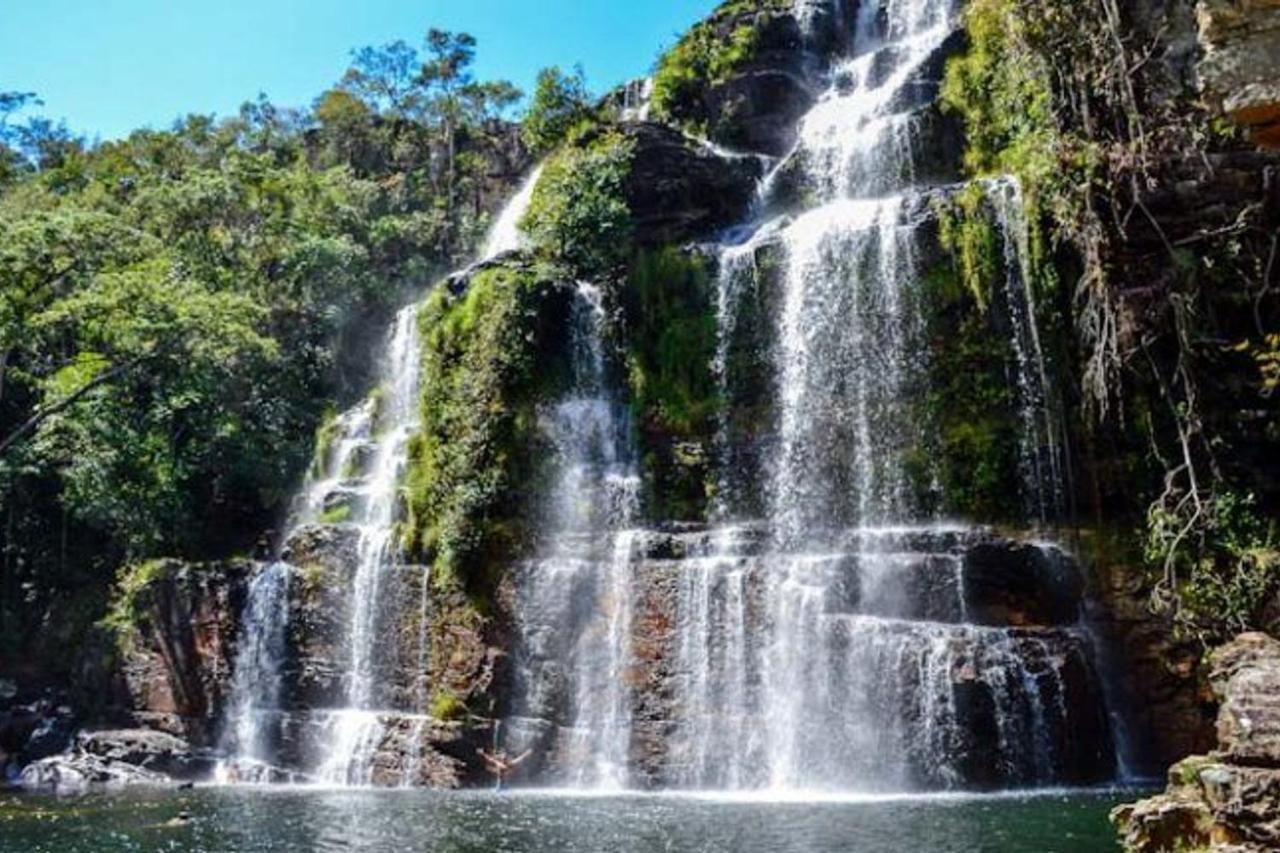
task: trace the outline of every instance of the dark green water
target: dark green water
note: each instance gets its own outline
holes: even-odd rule
[[[213,788],[177,793],[134,793],[67,799],[0,796],[0,852],[99,853],[111,851],[422,851],[453,853],[796,853],[815,851],[908,851],[912,853],[1068,853],[1115,850],[1114,835],[1105,818],[1111,806],[1134,797],[1133,792],[1042,794],[1034,796],[950,797],[794,802],[771,802],[680,797],[570,797],[553,794],[511,794],[224,789]],[[184,809],[191,814],[186,824],[168,824]]]

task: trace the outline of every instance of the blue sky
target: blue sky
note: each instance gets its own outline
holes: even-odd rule
[[[277,104],[304,105],[341,76],[352,48],[403,39],[417,46],[428,26],[471,32],[478,40],[477,76],[509,79],[528,91],[540,66],[582,64],[594,92],[648,71],[660,48],[718,4],[713,0],[363,0],[0,0],[0,90],[37,91],[45,101],[43,113],[90,137],[115,138],[141,126],[164,128],[185,112],[230,114],[262,90]]]

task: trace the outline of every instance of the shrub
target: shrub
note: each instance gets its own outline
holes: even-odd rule
[[[573,142],[548,160],[532,196],[529,208],[520,226],[547,257],[571,266],[585,276],[618,266],[627,255],[631,228],[631,216],[625,195],[625,184],[629,174],[635,144],[618,131],[607,131]]]
[[[405,548],[432,561],[435,584],[446,588],[458,581],[477,598],[488,593],[491,577],[523,544],[526,509],[537,487],[541,446],[535,406],[567,384],[562,335],[557,334],[567,310],[567,292],[547,268],[495,267],[476,272],[463,294],[442,285],[435,290],[420,315],[423,344],[422,430],[411,444],[407,488],[409,517],[404,532]]]

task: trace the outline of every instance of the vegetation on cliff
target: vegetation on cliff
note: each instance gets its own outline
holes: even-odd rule
[[[1176,617],[1185,631],[1209,642],[1261,623],[1266,605],[1280,589],[1275,557],[1277,490],[1258,453],[1274,452],[1277,437],[1264,423],[1276,413],[1264,370],[1278,309],[1273,281],[1277,213],[1256,196],[1226,194],[1217,173],[1247,147],[1183,93],[1178,70],[1158,54],[1159,26],[1111,0],[1092,3],[973,0],[965,13],[969,50],[949,63],[941,101],[965,120],[968,142],[965,162],[973,175],[1012,174],[1020,180],[1027,199],[1037,282],[1075,331],[1075,374],[1080,445],[1087,449],[1095,518],[1125,519],[1141,527],[1145,556],[1157,576],[1153,603]],[[971,228],[957,231],[966,282],[980,278]],[[1202,212],[1182,209],[1199,194],[1209,197]],[[1198,187],[1185,199],[1178,187]]]
[[[627,323],[629,384],[643,445],[648,510],[654,518],[696,520],[704,518],[709,488],[709,456],[721,400],[713,369],[717,340],[714,285],[706,262],[701,256],[671,246],[638,252],[632,260],[621,299]]]
[[[545,162],[528,210],[520,225],[544,255],[569,266],[582,276],[611,271],[628,256],[630,244],[631,214],[623,191],[634,149],[632,142],[617,131],[593,126],[589,132],[565,145]]]
[[[698,105],[708,89],[724,83],[751,61],[756,53],[758,41],[757,23],[750,16],[770,10],[789,8],[788,0],[727,0],[707,19],[695,25],[669,50],[659,60],[653,77],[652,108],[656,118],[685,126],[690,130],[705,135],[707,128],[697,126],[695,116],[699,113]]]
[[[455,293],[447,284],[436,289],[420,314],[423,345],[422,430],[411,445],[407,489],[409,515],[404,539],[409,552],[427,556],[439,587],[459,583],[479,598],[489,595],[508,559],[521,551],[545,453],[538,421],[538,405],[563,390],[568,376],[563,328],[569,296],[555,270],[538,264],[520,268],[509,264],[480,270],[469,277],[463,292]]]

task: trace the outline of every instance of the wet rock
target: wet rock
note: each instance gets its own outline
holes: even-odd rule
[[[44,716],[34,728],[21,752],[25,761],[36,761],[65,751],[71,743],[74,732],[75,718],[69,706],[61,706],[54,713]]]
[[[756,184],[764,171],[760,161],[752,157],[725,157],[672,128],[656,123],[635,122],[621,124],[621,131],[636,145],[624,191],[632,216],[635,238],[640,244],[657,246],[678,243],[709,235],[741,220],[754,200]]]
[[[124,729],[120,730],[100,730],[81,732],[76,738],[74,750],[81,756],[93,756],[113,765],[128,765],[168,777],[184,779],[206,779],[213,769],[211,760],[196,754],[187,742],[170,734],[150,729]]]
[[[474,750],[484,743],[483,737],[465,724],[442,721],[419,715],[388,712],[358,715],[368,762],[368,778],[346,780],[383,788],[416,787],[451,789],[478,780],[471,766],[478,763]],[[325,781],[296,768],[318,769],[323,765],[345,712],[310,711],[288,714],[283,721],[279,765],[238,766],[237,773],[247,777],[255,774],[272,780],[305,781]]]
[[[82,705],[98,718],[120,720],[129,725],[144,725],[204,744],[215,737],[219,716],[230,686],[238,621],[255,563],[241,561],[213,564],[193,564],[169,561],[154,567],[146,584],[134,593],[131,609],[135,620],[125,629],[97,637],[83,648],[76,681]]]
[[[1088,620],[1100,636],[1100,647],[1110,651],[1111,680],[1115,701],[1126,717],[1133,772],[1147,776],[1162,774],[1171,764],[1188,755],[1206,753],[1214,747],[1215,703],[1201,665],[1202,651],[1198,644],[1177,639],[1169,621],[1151,612],[1151,576],[1146,567],[1106,558],[1107,550],[1086,542],[1086,550],[1101,550],[1103,557],[1091,561],[1091,602]]]
[[[97,788],[114,788],[136,785],[166,785],[171,781],[168,777],[153,771],[89,754],[55,756],[27,765],[20,774],[19,785],[28,791],[61,794],[81,794]]]
[[[967,550],[964,556],[963,586],[967,615],[970,620],[984,625],[1069,625],[1079,621],[1084,588],[1083,579],[1076,563],[1058,549],[1008,541],[991,541],[977,544]]]
[[[284,560],[294,566],[304,568],[312,566],[322,567],[341,576],[354,572],[359,556],[360,530],[352,525],[309,524],[302,527],[290,537],[283,552]]]
[[[825,88],[825,73],[846,42],[854,3],[838,2],[810,2],[802,4],[736,4],[718,9],[705,22],[719,43],[729,42],[736,32],[749,28],[754,34],[753,51],[744,63],[724,79],[701,88],[693,102],[676,105],[676,120],[702,128],[719,144],[777,157],[786,154],[795,143],[798,121],[814,104]]]

